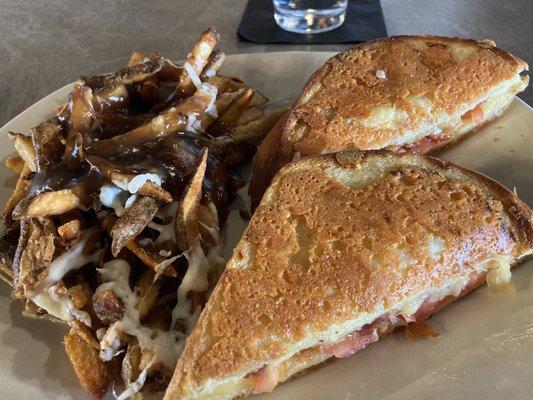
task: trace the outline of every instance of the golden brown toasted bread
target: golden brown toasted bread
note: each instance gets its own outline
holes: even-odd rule
[[[427,156],[379,151],[344,151],[336,154],[313,156],[293,162],[281,169],[264,196],[188,340],[164,400],[190,399],[227,399],[270,390],[294,374],[333,357],[345,357],[373,342],[396,327],[423,321],[439,309],[486,282],[495,290],[512,291],[509,268],[533,252],[533,212],[509,190],[485,176]]]
[[[365,150],[380,149],[421,153],[427,153],[457,140],[465,134],[502,114],[517,93],[525,89],[529,78],[519,74],[528,68],[525,62],[496,47],[493,42],[431,36],[398,36],[364,43],[330,59],[310,78],[282,125],[275,127],[261,146],[257,155],[250,190],[252,203],[257,204],[277,170],[296,157],[353,149]]]

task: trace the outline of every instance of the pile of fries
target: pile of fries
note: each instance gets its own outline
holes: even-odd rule
[[[220,37],[212,27],[202,33],[183,66],[179,66],[153,52],[147,56],[135,52],[125,68],[113,74],[83,77],[74,86],[67,103],[53,110],[54,116],[31,130],[31,134],[10,133],[17,155],[7,159],[6,166],[18,176],[15,189],[4,210],[5,231],[0,243],[2,277],[13,286],[13,296],[25,302],[25,314],[69,323],[70,330],[64,339],[66,352],[82,385],[92,398],[100,400],[113,384],[121,399],[138,397],[143,392],[158,392],[167,387],[186,337],[224,267],[219,231],[227,216],[227,207],[235,192],[244,183],[233,170],[251,158],[258,143],[282,115],[282,110],[265,116],[260,108],[268,99],[238,79],[217,73],[226,56],[215,48]]]

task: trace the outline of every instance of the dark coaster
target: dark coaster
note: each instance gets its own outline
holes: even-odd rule
[[[346,19],[342,26],[329,32],[314,34],[298,34],[286,31],[280,28],[274,20],[272,0],[249,0],[237,33],[240,40],[263,44],[272,43],[307,44],[350,43],[356,43],[387,36],[386,29],[379,0],[349,0],[347,8]]]

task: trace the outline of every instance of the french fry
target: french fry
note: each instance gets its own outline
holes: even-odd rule
[[[201,80],[204,81],[215,76],[218,71],[224,62],[225,60],[225,53],[219,50],[214,50],[211,54],[206,65],[201,74],[200,77]]]
[[[131,56],[129,61],[128,62],[127,66],[130,67],[131,67],[142,62],[145,58],[145,56],[142,52],[134,51]]]
[[[171,203],[173,200],[172,195],[160,186],[150,181],[148,181],[136,192],[140,195],[150,197],[162,203]]]
[[[92,165],[97,168],[99,172],[103,175],[110,181],[114,183],[118,186],[126,186],[133,179],[135,175],[122,172],[114,165],[110,162],[102,158],[97,156],[92,155],[86,157],[86,160]]]
[[[96,142],[88,151],[89,154],[98,155],[102,157],[110,156],[114,154],[122,152],[128,148],[159,139],[179,131],[183,131],[187,124],[187,117],[177,108],[172,108],[154,118],[148,123],[137,128],[127,133]],[[186,102],[190,112],[196,112],[201,113],[205,108],[206,104],[201,104],[197,101],[187,99]],[[181,109],[185,109],[185,105],[181,105]]]
[[[70,116],[70,128],[66,136],[65,153],[65,158],[69,160],[83,157],[81,153],[83,149],[83,139],[87,134],[96,117],[93,105],[93,94],[91,89],[87,86],[75,85],[69,100]],[[80,145],[80,137],[82,142]]]
[[[223,87],[222,93],[235,92],[241,90],[245,90],[251,88],[241,80],[235,77],[228,76],[224,76],[219,74],[218,76],[222,79],[224,79],[225,83]],[[268,98],[258,91],[254,89],[254,94],[250,106],[260,106],[268,102]]]
[[[63,122],[68,120],[70,113],[68,103],[64,103],[60,105],[55,107],[52,111],[53,115],[57,117],[59,121]]]
[[[103,158],[96,156],[87,156],[86,159],[95,167],[110,181],[120,187],[125,186],[135,177],[135,175],[122,172],[119,168]],[[160,186],[148,180],[144,185],[139,188],[137,192],[139,195],[153,198],[163,203],[169,203],[173,201],[172,195]]]
[[[109,111],[121,111],[126,110],[130,102],[130,95],[125,85],[121,83],[115,83],[117,84],[109,85],[97,90],[93,94],[92,104],[96,112]]]
[[[125,312],[125,306],[123,302],[113,290],[107,289],[98,291],[92,296],[93,307],[98,318],[105,324],[111,324],[122,319]]]
[[[239,91],[227,93],[220,94],[217,98],[216,103],[217,113],[220,115],[224,114],[229,107],[236,99],[242,95],[243,90],[239,90]]]
[[[207,248],[212,248],[219,244],[215,242],[214,238],[210,235],[208,230],[212,230],[213,229],[218,230],[219,228],[218,221],[210,210],[209,207],[201,203],[198,208],[198,220],[200,223],[200,231],[203,245],[204,243]]]
[[[138,306],[140,318],[142,319],[148,315],[155,305],[158,297],[162,282],[162,280],[158,279],[154,281],[155,276],[155,272],[151,269],[146,269],[136,283],[135,288],[137,293],[140,300]]]
[[[237,122],[245,110],[249,107],[253,97],[254,92],[251,88],[244,90],[240,96],[232,102],[225,112],[221,114],[218,118],[209,128],[208,132],[215,136],[219,136],[230,131],[236,126]]]
[[[32,134],[32,142],[35,152],[36,169],[39,171],[45,171],[49,166],[58,162],[64,150],[62,131],[62,126],[58,123],[50,120],[42,123],[31,130]]]
[[[185,191],[184,196],[179,205],[176,217],[176,233],[179,248],[183,251],[188,250],[195,242],[199,234],[198,215],[198,208],[200,203],[202,192],[202,184],[205,174],[207,162],[208,150],[204,149],[201,156],[197,169],[188,186]]]
[[[200,75],[207,63],[212,52],[219,40],[219,36],[213,27],[211,27],[202,32],[188,57],[187,62],[192,68],[197,75]],[[184,69],[181,74],[180,79],[176,88],[176,93],[181,97],[190,95],[195,91],[195,87],[187,71]]]
[[[93,296],[92,290],[87,282],[81,282],[67,289],[66,293],[72,301],[76,309],[80,310],[92,301],[92,294]]]
[[[145,228],[155,215],[159,207],[158,203],[156,200],[149,197],[140,197],[128,208],[122,216],[118,218],[110,233],[112,237],[112,243],[111,248],[113,256],[117,256],[120,251],[126,244],[128,242],[133,239]]]
[[[86,336],[80,334],[78,330],[72,328],[68,334],[64,338],[65,350],[69,359],[80,382],[83,387],[90,395],[93,399],[98,400],[102,399],[109,386],[110,380],[110,375],[105,364],[100,358],[99,353],[99,349],[94,347],[92,340],[88,341]]]
[[[1,279],[8,284],[8,285],[13,286],[13,272],[11,268],[7,265],[3,263],[0,262],[0,279]]]
[[[32,198],[25,198],[18,203],[12,214],[14,219],[20,219],[25,217],[36,218],[63,214],[73,210],[81,206],[82,204],[80,197],[71,189],[64,189],[56,191],[44,192]]]
[[[141,349],[137,343],[131,343],[128,347],[125,354],[124,358],[122,362],[121,374],[125,385],[128,386],[136,381],[141,371],[140,367],[141,355]]]
[[[264,116],[263,112],[257,107],[253,106],[247,109],[242,113],[240,117],[236,123],[236,126],[241,126],[260,119],[264,117]]]
[[[253,121],[245,125],[235,127],[230,134],[234,138],[237,143],[245,142],[252,143],[258,146],[262,140],[282,116],[286,113],[287,109],[282,109],[273,112],[259,120]]]
[[[79,219],[74,219],[65,223],[58,227],[58,233],[62,240],[62,244],[65,246],[71,246],[77,242],[81,237],[81,223]]]
[[[161,67],[158,56],[154,54],[149,57],[144,59],[142,62],[134,64],[108,77],[107,82],[112,84],[116,84],[118,83],[126,85],[142,82],[151,77],[156,75],[160,71]]]
[[[6,203],[3,211],[4,223],[7,227],[13,226],[14,220],[12,214],[17,205],[21,202],[20,201],[26,197],[31,181],[28,177],[31,171],[29,167],[25,165],[18,179],[13,192],[11,196]]]
[[[161,69],[156,76],[163,81],[167,81],[178,82],[183,71],[183,68],[176,65],[171,61],[165,58],[161,57],[160,61],[161,65]]]
[[[10,132],[9,135],[10,138],[13,142],[16,150],[20,157],[24,160],[25,164],[29,167],[30,171],[34,172],[36,171],[35,156],[35,149],[34,149],[31,137],[23,135],[24,134]]]
[[[88,344],[92,347],[98,350],[101,348],[98,341],[88,326],[77,320],[70,321],[71,331],[79,336]]]
[[[161,256],[159,254],[155,254],[140,246],[137,240],[131,240],[126,243],[125,247],[138,257],[145,265],[153,269],[159,268],[161,264],[165,259]],[[172,265],[166,265],[162,273],[166,276],[173,277],[177,277],[177,273]]]
[[[57,237],[54,225],[51,219],[47,218],[24,218],[21,222],[19,240],[13,263],[15,289],[16,289],[15,295],[26,295],[32,292],[36,286],[45,278],[54,255],[56,249],[55,242]]]
[[[217,115],[223,115],[230,106],[232,102],[236,100],[242,93],[242,91],[238,92],[228,93],[218,96],[215,102],[215,106],[217,111]],[[209,127],[216,119],[212,114],[204,113],[201,117],[201,125],[202,129],[207,130]],[[213,82],[217,85],[222,82],[212,77],[211,82]]]
[[[160,66],[160,71],[155,75],[148,77],[143,81],[138,83],[133,86],[138,97],[142,100],[146,102],[156,102],[159,98],[159,84],[157,78],[163,67],[163,63],[156,53],[152,53],[149,58],[154,59],[158,59]],[[131,67],[137,64],[141,63],[145,60],[145,56],[139,52],[134,52],[131,57],[128,63],[128,67]]]
[[[25,164],[24,160],[19,156],[10,156],[5,159],[5,164],[8,169],[17,175],[21,174]]]
[[[157,74],[161,68],[158,57],[145,58],[142,62],[127,67],[113,74],[109,74],[96,76],[84,76],[80,77],[80,81],[86,86],[90,87],[92,89],[98,89],[107,85],[119,84],[128,85],[144,81],[148,78]]]

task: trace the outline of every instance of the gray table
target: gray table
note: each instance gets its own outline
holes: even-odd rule
[[[113,71],[123,66],[133,50],[149,51],[155,49],[169,58],[179,59],[186,55],[199,32],[208,25],[215,25],[222,37],[221,48],[229,54],[251,52],[294,50],[342,50],[348,46],[336,45],[259,45],[237,41],[236,32],[247,0],[137,0],[131,1],[121,0],[0,0],[0,126],[33,103],[57,88],[76,79],[79,75]],[[430,33],[440,35],[454,35],[479,39],[492,38],[499,46],[533,63],[533,46],[531,23],[533,16],[532,0],[381,0],[389,34]],[[533,89],[520,96],[533,105]]]

